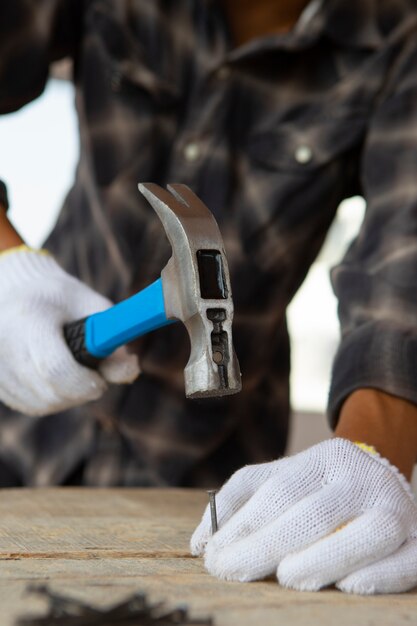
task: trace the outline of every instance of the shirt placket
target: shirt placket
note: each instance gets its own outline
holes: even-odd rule
[[[280,49],[295,50],[310,46],[320,35],[322,22],[315,13],[299,27],[286,34],[263,37],[233,49],[224,40],[224,50],[217,60],[207,63],[207,59],[215,58],[216,54],[213,50],[206,50],[202,61],[196,60],[196,72],[197,80],[188,104],[188,114],[175,143],[169,174],[170,180],[178,180],[190,186],[198,193],[203,170],[214,151],[223,151],[225,157],[228,149],[227,143],[229,132],[227,121],[233,101],[232,91],[234,82],[239,80],[239,73],[243,71],[245,61],[256,55]],[[309,147],[303,146],[296,156],[298,162],[306,162],[311,159]]]

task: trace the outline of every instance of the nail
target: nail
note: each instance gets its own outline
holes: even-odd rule
[[[209,498],[211,517],[211,526],[212,536],[218,529],[217,519],[216,504],[216,496],[217,490],[210,490],[208,491],[207,491]]]

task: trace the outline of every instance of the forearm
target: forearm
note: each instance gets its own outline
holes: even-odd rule
[[[343,405],[334,435],[353,441],[359,441],[374,446],[377,451],[394,465],[410,480],[414,465],[417,459],[417,406],[412,403],[402,399],[374,389],[361,389],[351,394]]]
[[[24,242],[12,225],[8,219],[6,213],[5,207],[0,203],[0,252],[23,244]]]

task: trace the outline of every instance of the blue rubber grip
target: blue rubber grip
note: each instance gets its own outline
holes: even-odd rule
[[[85,347],[90,355],[99,359],[107,357],[117,348],[147,333],[176,321],[166,318],[162,285],[163,280],[159,279],[140,292],[105,311],[89,316],[85,321]]]

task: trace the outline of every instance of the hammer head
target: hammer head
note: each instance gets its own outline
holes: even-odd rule
[[[191,344],[191,354],[184,373],[186,396],[190,398],[221,396],[237,393],[241,388],[241,378],[239,366],[232,342],[233,305],[229,274],[223,242],[217,223],[209,210],[197,196],[185,185],[175,184],[168,186],[168,191],[153,183],[139,184],[139,189],[157,213],[164,227],[172,248],[172,256],[161,273],[166,318],[181,320],[187,328]]]

